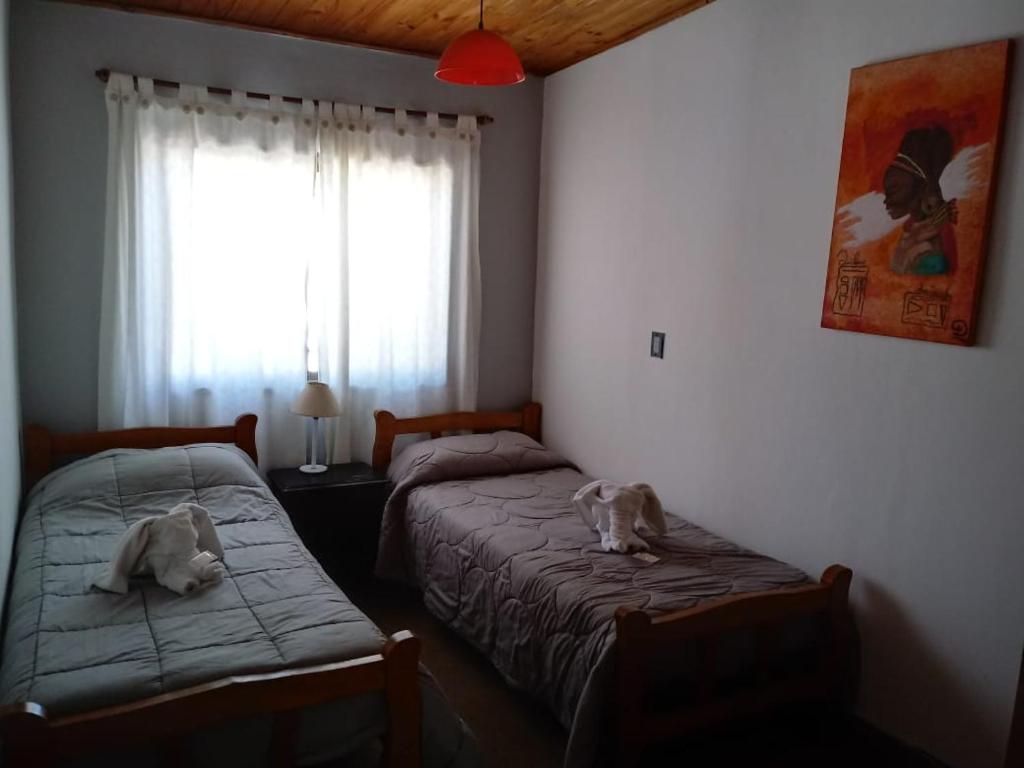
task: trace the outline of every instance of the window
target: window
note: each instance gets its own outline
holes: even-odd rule
[[[409,412],[475,406],[479,275],[476,239],[478,136],[473,122],[458,127],[404,123],[404,115],[379,120],[370,110],[320,103],[314,120],[312,103],[293,108],[274,98],[268,106],[244,103],[239,95],[219,102],[198,88],[183,86],[178,93],[155,94],[149,81],[139,78],[140,97],[126,76],[112,76],[108,85],[111,140],[108,193],[108,226],[101,348],[100,417],[103,427],[231,422],[238,413],[255,410],[261,418],[261,453],[269,447],[273,465],[301,460],[301,423],[287,409],[309,376],[328,382],[343,402],[347,418],[337,421],[334,458],[368,455],[374,407]]]
[[[432,258],[431,254],[451,251],[452,173],[445,162],[424,166],[401,160],[381,159],[353,163],[350,167],[351,222],[349,230],[350,340],[350,384],[355,387],[372,387],[384,377],[391,377],[394,387],[444,386],[447,375],[449,293],[449,260]]]
[[[227,378],[264,377],[268,380],[291,373],[303,358],[309,319],[305,291],[309,256],[317,246],[311,165],[300,155],[269,156],[250,146],[230,147],[211,145],[196,150],[192,159],[192,173],[168,184],[168,252],[153,251],[164,260],[172,288],[169,293],[172,352],[169,372],[175,381],[209,387]]]

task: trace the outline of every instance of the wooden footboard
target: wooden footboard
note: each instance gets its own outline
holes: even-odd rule
[[[381,690],[387,700],[388,726],[385,741],[384,765],[390,768],[419,766],[421,723],[418,665],[421,641],[405,630],[390,637],[381,653],[343,662],[255,675],[235,676],[126,704],[59,718],[49,718],[42,706],[30,702],[0,708],[0,733],[3,737],[4,765],[17,767],[59,765],[67,758],[133,745],[165,742],[170,765],[185,764],[180,736],[231,720],[273,715],[273,731],[267,765],[290,766],[294,762],[299,710],[358,694]]]
[[[847,601],[853,571],[841,565],[832,565],[825,571],[819,583],[793,588],[739,595],[708,602],[693,608],[654,616],[634,607],[620,607],[616,613],[616,689],[612,716],[615,722],[617,766],[629,766],[638,760],[644,745],[685,736],[700,730],[804,700],[824,700],[851,704],[857,675],[854,631]],[[695,646],[697,663],[692,696],[673,700],[660,707],[655,705],[653,691],[665,669],[651,669],[647,661],[688,645]],[[817,659],[806,669],[788,674],[778,665],[780,630],[801,619],[818,628]],[[755,668],[745,685],[720,686],[718,659],[723,640],[740,632],[751,635],[755,649]]]

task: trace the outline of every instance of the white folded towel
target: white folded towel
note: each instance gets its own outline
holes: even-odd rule
[[[159,584],[179,594],[185,594],[220,581],[226,573],[223,565],[216,561],[225,554],[207,511],[198,504],[184,503],[173,507],[168,514],[149,517],[132,524],[119,540],[110,566],[93,584],[104,590],[123,594],[128,591],[128,577],[152,573]]]
[[[634,532],[645,526],[661,535],[667,532],[667,528],[661,503],[651,486],[642,482],[619,485],[603,480],[596,480],[584,486],[575,494],[573,502],[585,523],[599,531],[603,550],[624,553],[634,550],[649,550],[649,545]]]

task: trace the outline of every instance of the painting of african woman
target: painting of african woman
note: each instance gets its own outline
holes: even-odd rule
[[[964,345],[973,345],[991,214],[1005,103],[1011,41],[997,41],[866,66],[852,70],[822,318],[822,327]]]

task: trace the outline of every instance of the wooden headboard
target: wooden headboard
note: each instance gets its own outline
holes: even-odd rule
[[[115,448],[142,448],[147,449],[208,442],[234,444],[250,456],[254,462],[258,461],[255,438],[257,419],[255,414],[248,413],[238,417],[233,425],[222,426],[178,428],[172,427],[153,427],[69,434],[55,434],[40,426],[30,425],[24,429],[25,492],[54,468],[55,457],[64,456],[84,456]]]
[[[374,469],[379,472],[385,471],[391,462],[394,439],[401,434],[422,434],[429,433],[432,438],[439,438],[446,432],[470,431],[475,432],[490,432],[500,430],[519,431],[540,442],[541,437],[541,404],[528,402],[520,411],[502,412],[458,412],[400,419],[388,410],[375,411],[376,429],[372,460]]]

